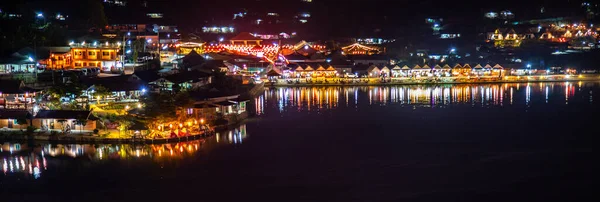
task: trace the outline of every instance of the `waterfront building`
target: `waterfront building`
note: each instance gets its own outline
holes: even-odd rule
[[[391,75],[392,77],[396,77],[405,76],[402,71],[402,68],[400,66],[396,65],[391,69]]]
[[[96,129],[96,122],[97,118],[92,115],[90,111],[63,110],[40,110],[32,121],[32,125],[37,128],[43,129],[57,130],[59,129],[63,131],[67,129],[76,130],[92,130]]]
[[[472,67],[468,64],[464,64],[466,65],[463,65],[462,70],[462,74],[466,76],[470,75],[472,71]]]
[[[457,76],[461,74],[462,74],[462,69],[463,67],[459,64],[457,63],[452,69],[452,75]]]
[[[409,67],[406,65],[405,64],[402,68],[403,77],[404,76],[409,76],[411,71],[410,67]]]
[[[476,75],[483,75],[483,67],[479,64],[477,64],[474,68],[473,66],[472,73],[474,73]]]
[[[31,112],[24,110],[0,110],[0,128],[15,129],[23,129],[30,125],[43,131],[56,130],[60,131],[71,130],[88,130],[90,131],[96,129],[96,122],[97,118],[92,115],[90,111],[64,110],[40,110],[33,115]],[[27,123],[21,124],[20,120],[26,120]]]
[[[391,74],[390,75],[390,70],[387,66],[383,66],[380,71],[380,76],[385,76],[389,77]]]
[[[421,72],[423,76],[427,76],[429,75],[431,71],[431,67],[429,65],[425,64],[422,68],[421,66]]]
[[[379,77],[381,73],[381,70],[375,65],[371,65],[367,70],[368,76],[371,77]]]

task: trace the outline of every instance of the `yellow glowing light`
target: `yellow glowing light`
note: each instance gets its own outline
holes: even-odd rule
[[[204,124],[204,121],[206,120],[202,119],[200,120],[201,124]]]
[[[181,122],[179,125],[180,128],[184,126],[183,125]]]
[[[138,108],[141,108],[142,106],[139,102],[137,105]]]
[[[129,108],[129,105],[126,105],[125,108],[127,110],[129,110],[130,106]]]
[[[171,128],[172,130],[173,126],[172,124],[171,124],[169,124],[169,128]]]

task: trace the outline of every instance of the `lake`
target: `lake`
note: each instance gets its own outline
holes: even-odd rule
[[[0,146],[0,201],[585,201],[592,196],[593,167],[592,136],[598,133],[597,124],[600,105],[593,95],[600,93],[600,82],[543,83],[421,86],[417,85],[374,87],[313,87],[271,88],[252,100],[254,116],[241,125],[208,138],[191,142],[157,145],[64,145],[39,142],[7,142]]]

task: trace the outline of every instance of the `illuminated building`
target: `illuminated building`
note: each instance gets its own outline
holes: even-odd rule
[[[48,51],[48,58],[44,60],[39,61],[41,66],[46,66],[46,68],[51,69],[61,69],[69,67],[73,66],[72,65],[71,48],[69,47],[46,47],[48,48],[43,48]]]
[[[176,45],[178,54],[185,55],[189,54],[192,50],[196,52],[196,53],[203,54],[204,52],[204,43],[186,42],[184,42]]]
[[[221,34],[221,33],[225,34],[230,33],[234,33],[235,30],[234,27],[228,26],[216,27],[218,26],[214,26],[210,27],[203,27],[202,30],[205,33]]]
[[[342,50],[344,54],[349,55],[367,55],[380,54],[381,52],[379,49],[379,48],[367,46],[356,43],[348,46],[342,47]]]
[[[121,47],[120,43],[115,44],[106,42],[102,43],[95,42],[91,43],[82,42],[81,44],[71,44],[71,54],[73,58],[73,67],[77,68],[86,67],[100,67],[106,70],[110,70],[111,68],[120,67],[118,53]]]
[[[0,80],[0,109],[26,109],[31,110],[36,102],[35,97],[36,93],[39,91],[25,86],[23,81],[17,80]],[[0,117],[2,117],[1,113]]]
[[[493,41],[495,47],[499,48],[510,47],[519,47],[521,44],[521,40],[513,29],[509,30],[506,35],[503,35],[501,31],[497,28],[492,35],[488,38]]]

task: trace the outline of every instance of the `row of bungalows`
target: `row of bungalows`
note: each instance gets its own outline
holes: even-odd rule
[[[424,76],[468,76],[472,75],[476,76],[493,75],[500,75],[503,67],[498,64],[491,66],[489,63],[484,66],[478,64],[473,67],[468,64],[463,65],[457,64],[451,67],[447,64],[443,65],[444,66],[436,65],[432,67],[428,65],[422,65],[424,66],[417,65],[410,67],[408,65],[398,66],[400,65],[390,66],[380,66],[372,65],[367,68],[365,73],[369,77],[401,77]]]
[[[303,63],[301,64],[293,64],[289,65],[282,71],[284,78],[296,78],[317,77],[334,77],[338,75],[340,70],[336,68],[330,64],[324,63]]]
[[[91,111],[65,110],[40,110],[33,114],[26,110],[22,110],[0,109],[0,130],[15,129],[24,129],[30,125],[38,129],[47,130],[58,130],[63,131],[67,129],[80,130],[92,130],[96,129],[96,122],[98,118],[92,115]]]

